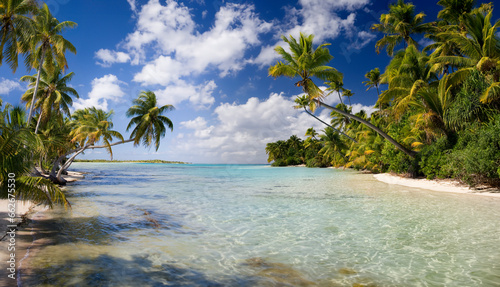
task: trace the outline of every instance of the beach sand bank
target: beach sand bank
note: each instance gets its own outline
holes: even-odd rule
[[[16,214],[11,223],[9,214],[9,201],[5,199],[0,201],[0,239],[0,268],[6,272],[1,272],[0,285],[2,287],[18,286],[17,277],[17,270],[26,270],[26,262],[23,261],[29,256],[33,256],[37,246],[45,245],[53,234],[58,229],[53,226],[45,224],[36,224],[32,221],[42,221],[45,219],[43,211],[48,207],[38,206],[29,201],[26,202],[16,201]],[[7,269],[9,265],[7,261],[10,260],[11,254],[15,254],[16,275],[16,279],[12,279],[8,277],[9,273]],[[62,176],[70,183],[84,178],[84,174],[77,172],[68,172],[68,175]],[[14,225],[18,226],[13,240],[8,232]],[[28,222],[20,224],[25,216],[29,218]]]
[[[405,186],[410,187],[418,188],[435,191],[443,192],[447,192],[469,194],[487,196],[500,197],[500,190],[492,188],[483,188],[477,189],[471,188],[466,185],[459,182],[455,180],[447,179],[443,179],[429,180],[424,178],[418,179],[406,178],[399,176],[387,173],[381,174],[374,174],[373,176],[378,180],[385,183]]]

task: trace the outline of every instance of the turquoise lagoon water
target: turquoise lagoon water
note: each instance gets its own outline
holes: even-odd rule
[[[27,259],[32,275],[24,277],[21,272],[20,285],[25,286],[500,286],[500,198],[442,193],[386,184],[376,181],[371,175],[334,169],[278,168],[261,165],[193,165],[76,163],[72,169],[88,173],[86,179],[68,187],[68,197],[73,206],[71,210],[56,209],[47,214],[59,229],[52,242]]]

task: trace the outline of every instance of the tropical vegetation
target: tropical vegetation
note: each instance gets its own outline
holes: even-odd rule
[[[429,178],[455,178],[473,185],[482,184],[500,186],[500,40],[498,36],[499,20],[493,21],[493,4],[475,5],[474,1],[441,0],[436,3],[442,7],[435,22],[426,22],[424,13],[416,13],[414,4],[400,0],[389,6],[389,12],[381,16],[379,23],[373,25],[371,29],[384,33],[375,46],[377,52],[385,46],[391,59],[383,71],[376,66],[365,74],[367,80],[360,84],[377,90],[378,98],[375,113],[367,114],[364,110],[352,115],[351,106],[342,101],[335,107],[325,104],[324,98],[334,92],[341,96],[352,96],[342,83],[343,75],[331,65],[332,57],[325,43],[314,48],[312,35],[300,34],[297,40],[292,36],[282,38],[288,47],[276,47],[276,52],[283,58],[269,68],[269,76],[299,78],[295,85],[302,88],[304,94],[296,99],[298,106],[323,123],[324,129],[319,132],[311,128],[304,132],[305,141],[295,135],[289,139],[267,144],[266,149],[269,162],[276,166],[304,164],[310,167],[336,166],[378,172],[393,172],[410,176],[423,176]],[[313,114],[315,110],[322,107],[332,110],[329,123]],[[424,36],[431,41],[417,41]],[[419,43],[430,42],[427,46],[420,47]],[[320,89],[323,84],[327,89]]]
[[[52,14],[47,5],[31,0],[0,0],[0,65],[6,62],[14,73],[18,67],[19,58],[23,58],[28,71],[36,69],[36,74],[23,76],[20,80],[28,83],[28,88],[21,98],[26,108],[5,103],[0,98],[0,198],[9,198],[9,194],[14,195],[17,200],[28,200],[50,206],[57,204],[69,204],[60,185],[66,183],[63,176],[76,157],[91,149],[105,148],[112,158],[113,153],[112,146],[132,142],[136,145],[153,146],[158,150],[161,138],[165,137],[167,129],[173,130],[173,122],[163,114],[175,109],[172,105],[158,106],[156,95],[150,91],[142,91],[126,113],[131,119],[127,129],[133,129],[128,139],[113,128],[112,116],[113,112],[92,107],[76,110],[72,108],[74,98],[79,98],[78,91],[69,84],[74,76],[73,72],[66,72],[68,65],[66,58],[66,51],[76,53],[76,49],[62,34],[66,29],[76,27],[76,23],[69,21],[60,22]],[[15,180],[15,190],[9,184]]]

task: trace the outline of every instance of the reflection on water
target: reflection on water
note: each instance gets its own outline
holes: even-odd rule
[[[50,242],[29,259],[31,269],[22,271],[21,286],[359,286],[500,286],[500,200],[496,198],[431,192],[377,182],[369,175],[331,169],[275,168],[256,166],[129,164],[101,164],[79,163],[73,168],[91,173],[85,179],[68,188],[68,196],[73,206],[72,210],[53,210],[45,221],[37,224],[39,230],[56,228],[58,232],[36,234],[37,238],[50,238]]]

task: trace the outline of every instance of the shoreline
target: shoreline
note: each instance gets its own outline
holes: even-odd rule
[[[29,201],[25,202],[19,201],[16,202],[16,215],[12,223],[9,219],[8,213],[8,205],[9,203],[7,199],[0,199],[0,262],[0,266],[3,270],[7,270],[8,261],[11,253],[15,254],[15,261],[16,269],[15,280],[8,277],[7,271],[0,279],[0,286],[18,286],[20,273],[24,274],[29,273],[29,259],[34,256],[38,247],[48,244],[45,237],[54,232],[53,227],[48,227],[40,222],[46,219],[46,215],[44,215],[44,211],[48,210],[48,207],[37,205]],[[84,178],[84,173],[68,171],[68,175],[63,175],[63,178],[69,183],[75,182]],[[16,225],[15,237],[15,250],[9,250],[9,242],[10,238],[7,233],[9,230],[8,225]]]
[[[471,188],[467,185],[463,184],[456,180],[450,179],[439,179],[429,180],[424,178],[416,179],[411,178],[407,178],[392,174],[388,173],[383,173],[381,174],[373,174],[373,177],[377,180],[384,183],[403,186],[423,189],[432,191],[454,193],[476,195],[496,197],[500,197],[500,189],[493,188],[489,188],[477,189]]]

